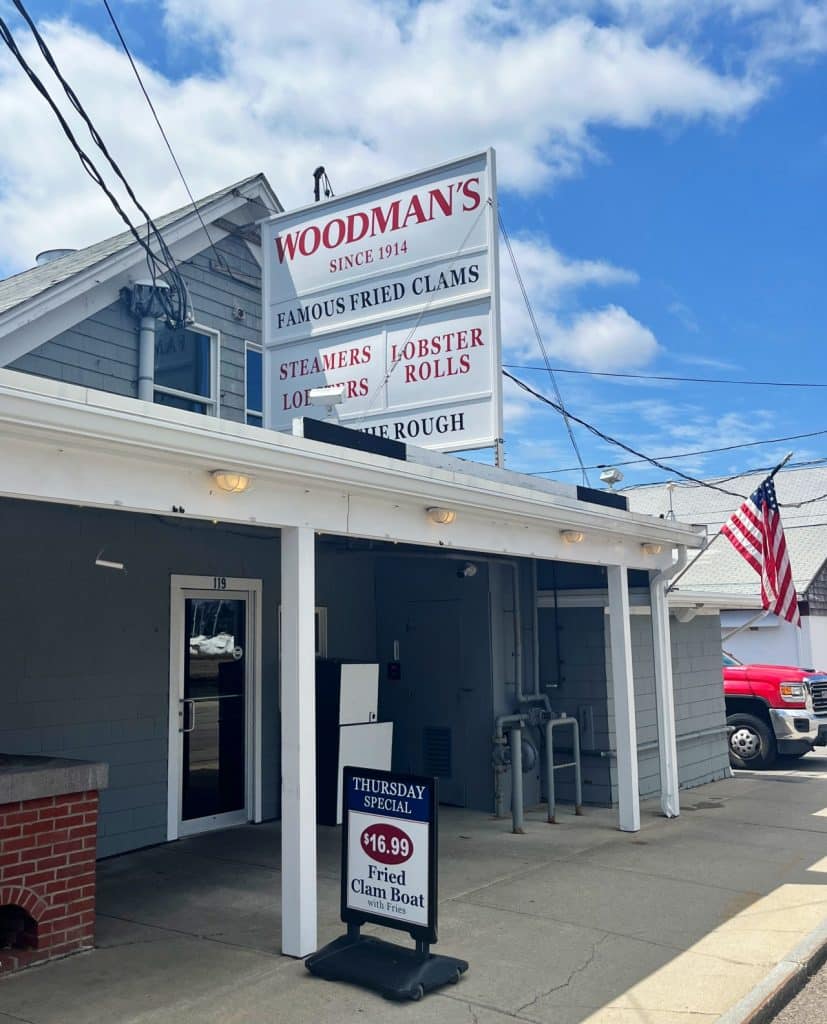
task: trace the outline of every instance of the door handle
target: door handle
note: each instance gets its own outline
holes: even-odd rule
[[[178,730],[182,733],[191,733],[195,727],[195,701],[192,699],[183,699],[181,702],[182,707],[181,711],[182,725]],[[187,712],[189,709],[189,725],[187,725]]]

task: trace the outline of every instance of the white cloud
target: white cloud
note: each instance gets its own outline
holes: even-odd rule
[[[653,333],[621,307],[610,305],[604,309],[588,311],[578,315],[568,327],[558,327],[554,341],[554,351],[576,367],[592,370],[609,372],[627,369],[636,369],[648,365],[659,351],[659,345]]]
[[[599,25],[583,15],[567,16],[518,0],[434,0],[430,3],[306,0],[299,9],[285,2],[262,5],[258,0],[167,0],[165,11],[170,47],[203,45],[205,55],[219,54],[217,67],[171,80],[141,64],[144,79],[196,193],[201,194],[258,170],[265,170],[286,206],[309,201],[312,167],[324,162],[338,192],[492,144],[497,147],[501,185],[530,192],[579,169],[596,153],[590,130],[597,125],[648,127],[665,119],[729,118],[742,116],[762,95],[762,85],[752,78],[721,73],[685,47],[665,40],[649,43],[643,30],[634,24]],[[96,189],[85,177],[50,113],[7,53],[0,55],[0,135],[5,139],[0,164],[1,265],[15,270],[27,265],[38,248],[85,243],[121,227]],[[185,196],[123,54],[101,38],[67,20],[40,25],[59,62],[139,194],[155,213],[184,203]],[[17,18],[11,24],[22,46],[29,37]],[[45,81],[54,89],[54,80],[38,60]]]

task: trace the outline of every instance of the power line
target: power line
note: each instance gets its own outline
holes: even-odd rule
[[[585,466],[571,425],[569,416],[563,402],[560,390],[533,310],[501,213],[498,208],[498,221],[529,316],[539,346],[544,360],[545,368],[550,378],[564,423],[581,470],[583,480],[586,485],[590,486],[587,470]]]
[[[223,266],[232,277],[232,271],[224,257],[217,249],[191,190],[154,105],[148,93],[139,71],[116,19],[107,0],[102,0],[126,56],[128,60],[170,155],[200,223],[219,264]]]
[[[659,460],[667,460],[692,457],[700,455],[714,454],[767,444],[810,438],[827,434],[827,430],[819,430],[813,432],[755,441],[746,442],[710,449],[663,455],[655,457]],[[639,458],[589,466],[588,469],[600,469],[644,463],[656,464],[646,455]],[[577,472],[579,467],[567,467],[538,471],[534,471],[527,475],[541,475],[549,473]],[[747,474],[737,474],[731,477],[719,478],[721,482]],[[513,381],[518,379],[506,373]],[[520,385],[527,389],[527,385]],[[695,478],[686,477],[691,480]],[[669,471],[673,471],[670,466]]]
[[[737,479],[761,473],[767,473],[774,469],[774,465],[763,465],[758,467],[753,467],[734,474],[712,478],[718,483],[727,482]],[[630,483],[623,486],[622,492],[662,486],[672,481],[670,477],[657,480]],[[827,462],[827,458],[818,458],[818,459],[790,462],[785,466],[785,470],[819,466],[823,466]]]
[[[28,25],[44,58],[62,86],[72,106],[86,124],[93,141],[103,154],[114,172],[124,186],[131,200],[144,217],[147,225],[147,240],[143,239],[111,190],[93,161],[79,144],[72,130],[44,84],[22,54],[6,22],[0,17],[0,36],[34,86],[49,105],[87,174],[102,190],[137,242],[146,253],[147,263],[154,287],[158,276],[170,275],[170,296],[165,289],[156,289],[166,315],[177,326],[185,322],[188,310],[188,298],[185,284],[163,237],[110,153],[74,91],[62,74],[52,54],[29,14],[20,0],[13,0],[15,8]],[[153,236],[159,249],[157,253],[150,247],[150,240]]]
[[[561,373],[611,378],[670,381],[674,382],[743,385],[791,388],[827,388],[827,383],[775,381],[680,376],[674,375],[640,374],[624,372],[590,371],[591,370],[552,367],[554,373]],[[546,372],[547,367],[525,364],[503,363],[504,368],[538,371]]]
[[[740,499],[745,500],[747,496],[694,477],[664,463],[658,458],[648,456],[606,433],[587,421],[566,410],[570,419],[584,427],[597,437],[626,451],[635,456],[637,460],[641,460],[694,484]],[[550,406],[562,414],[563,410],[559,404],[531,387],[508,371],[502,370],[504,375],[533,397]],[[779,507],[801,507],[827,498],[827,494],[823,494],[800,502],[783,503],[779,502]],[[824,430],[816,433],[825,433]]]

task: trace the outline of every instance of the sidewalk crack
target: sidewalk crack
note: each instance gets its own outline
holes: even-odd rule
[[[585,961],[579,966],[570,972],[565,981],[537,994],[532,1000],[516,1008],[515,1013],[521,1013],[533,1006],[541,1000],[556,992],[568,987],[577,976],[585,971],[594,961],[597,955],[598,947],[611,936],[605,933],[597,942],[593,944],[589,955]]]

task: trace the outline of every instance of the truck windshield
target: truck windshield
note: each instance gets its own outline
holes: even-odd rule
[[[723,650],[722,657],[724,667],[737,667],[743,664],[739,660],[729,653]]]

